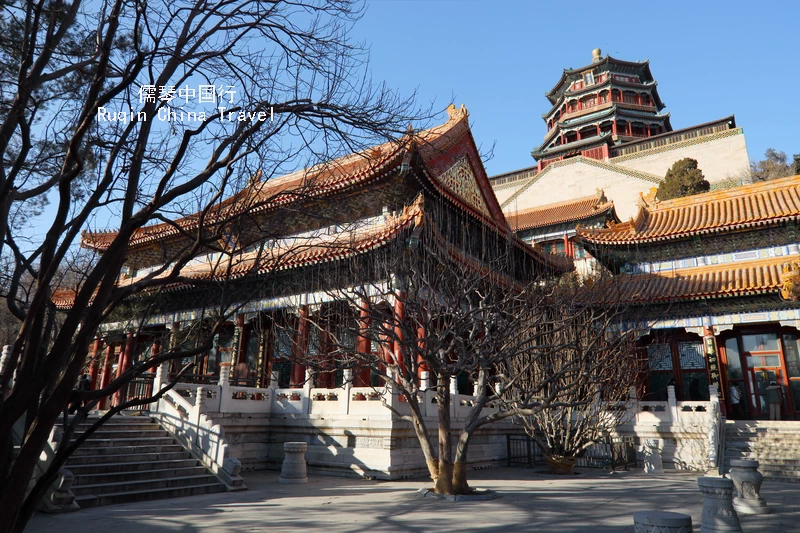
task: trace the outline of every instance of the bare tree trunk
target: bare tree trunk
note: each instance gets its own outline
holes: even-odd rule
[[[466,427],[461,433],[459,437],[456,449],[455,460],[453,470],[453,489],[455,494],[468,494],[473,492],[469,486],[467,480],[467,452],[469,443],[473,430]]]
[[[439,475],[439,463],[437,458],[434,454],[433,449],[430,444],[430,438],[426,427],[422,420],[421,411],[419,407],[419,403],[415,401],[408,402],[412,412],[412,423],[421,448],[426,461],[426,466],[435,485]]]
[[[453,467],[451,453],[451,428],[450,405],[450,397],[449,386],[450,376],[439,372],[438,377],[437,397],[438,417],[439,449],[439,455],[438,476],[435,482],[434,488],[437,493],[442,494],[453,494]]]

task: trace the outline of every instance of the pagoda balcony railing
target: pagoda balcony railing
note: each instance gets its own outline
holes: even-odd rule
[[[607,109],[614,104],[620,105],[626,109],[656,113],[656,106],[639,104],[633,101],[624,100],[624,102],[615,96],[611,101],[606,100],[600,102],[592,101],[580,104],[574,109],[568,111],[558,119],[552,128],[550,128],[545,136],[545,140],[551,138],[559,129],[559,123],[569,119],[573,119],[594,112]]]
[[[655,113],[657,111],[655,106],[626,102],[621,102],[615,101],[615,103],[619,104],[626,109],[636,110],[641,111],[651,112]]]

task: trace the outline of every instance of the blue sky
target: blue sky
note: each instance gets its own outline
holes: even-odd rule
[[[577,68],[590,63],[593,47],[622,60],[648,60],[675,130],[735,114],[737,125],[744,128],[750,160],[760,159],[769,146],[789,154],[800,153],[800,72],[800,2],[741,1],[647,2],[592,1],[546,2],[455,0],[369,0],[366,15],[355,27],[353,36],[371,46],[371,66],[374,78],[408,93],[417,87],[421,103],[433,102],[442,109],[452,100],[468,107],[476,140],[486,150],[496,143],[493,159],[485,163],[490,176],[534,164],[529,151],[540,143],[546,128],[540,116],[550,108],[543,94],[554,86],[564,68]]]

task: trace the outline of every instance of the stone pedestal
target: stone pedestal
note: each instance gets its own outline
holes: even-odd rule
[[[742,533],[740,523],[732,502],[733,483],[730,479],[707,477],[698,477],[697,482],[704,499],[703,506],[701,529],[701,533],[727,532]]]
[[[664,472],[662,459],[659,447],[659,439],[649,439],[644,442],[643,451],[644,469],[645,473],[656,474],[663,474]]]
[[[279,478],[279,482],[285,484],[293,484],[308,483],[307,470],[306,466],[305,455],[307,448],[307,443],[303,442],[286,442],[284,445],[285,458],[282,464],[281,473]]]
[[[770,513],[770,509],[763,498],[761,498],[759,493],[763,478],[762,474],[757,470],[759,465],[758,461],[752,460],[731,460],[730,478],[735,486],[738,496],[733,498],[733,506],[737,513],[748,514],[766,514]]]
[[[693,533],[691,516],[684,514],[672,512],[656,511],[640,511],[633,514],[635,533]]]

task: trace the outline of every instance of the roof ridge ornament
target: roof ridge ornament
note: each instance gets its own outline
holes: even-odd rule
[[[456,120],[468,117],[469,115],[468,111],[464,104],[462,103],[460,108],[456,108],[455,104],[451,102],[446,109],[450,120]]]
[[[593,64],[601,61],[602,59],[602,52],[600,48],[596,48],[592,50],[592,62]]]

